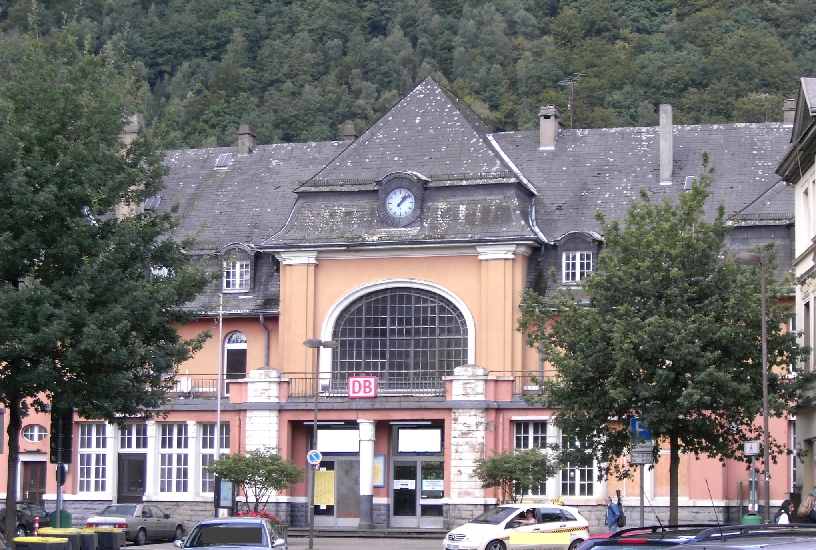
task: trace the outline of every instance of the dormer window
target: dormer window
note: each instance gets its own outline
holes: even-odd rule
[[[223,285],[224,291],[241,291],[250,289],[250,262],[247,260],[241,260],[230,263],[225,263]]]
[[[562,265],[563,282],[566,284],[575,284],[579,282],[588,274],[592,271],[592,252],[584,252],[576,251],[574,252],[564,252],[562,258],[563,258]]]

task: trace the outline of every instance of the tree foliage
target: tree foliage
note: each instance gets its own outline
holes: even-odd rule
[[[720,207],[714,222],[705,221],[703,211],[713,174],[709,171],[675,202],[652,203],[645,192],[631,205],[623,226],[598,214],[605,240],[596,272],[583,280],[588,307],[565,295],[553,302],[530,292],[525,297],[519,328],[557,372],[546,384],[548,395],[533,402],[558,406],[557,425],[586,445],[562,450],[562,460],[579,463],[594,459],[607,466],[603,474],[629,475],[617,460],[630,446],[629,420],[636,418],[670,449],[670,522],[677,521],[678,469],[680,454],[742,459],[743,441],[761,438],[762,430],[756,419],[762,412],[762,376],[760,283],[758,268],[742,269],[727,257],[724,238],[727,230]],[[778,300],[790,294],[773,277],[773,250],[761,250],[769,263],[768,311],[767,315],[770,411],[779,417],[799,402],[806,375],[789,378],[789,366],[798,364],[803,350],[796,347],[795,334],[784,331],[792,311]],[[773,456],[783,452],[785,443],[771,439]]]
[[[204,336],[183,341],[172,326],[189,319],[179,308],[204,288],[208,281],[183,252],[183,245],[166,238],[175,225],[173,216],[139,211],[135,206],[161,190],[164,169],[155,142],[144,134],[128,146],[118,137],[133,111],[134,83],[115,48],[105,48],[97,55],[81,49],[74,35],[67,27],[54,44],[33,35],[10,41],[0,36],[0,312],[0,402],[9,413],[7,509],[14,509],[21,422],[31,408],[42,411],[47,400],[75,409],[84,418],[118,421],[124,416],[147,417],[162,404],[176,368],[201,346]],[[132,215],[116,216],[118,204],[132,209]],[[156,275],[157,267],[163,267],[170,276]]]
[[[532,489],[556,475],[561,467],[551,454],[536,448],[495,453],[490,457],[477,459],[473,475],[481,481],[483,488],[497,487],[500,491],[503,503],[509,500],[514,502]]]
[[[782,100],[793,97],[800,75],[816,73],[816,3],[799,1],[719,0],[692,2],[677,0],[495,0],[491,2],[432,0],[341,0],[162,1],[51,0],[36,4],[38,31],[50,40],[64,14],[73,14],[92,52],[100,52],[104,44],[119,43],[134,62],[134,74],[150,83],[138,94],[149,123],[165,118],[171,124],[174,147],[232,146],[239,122],[255,125],[260,142],[339,139],[345,121],[353,121],[362,129],[372,124],[402,95],[428,74],[466,99],[496,130],[535,129],[540,104],[553,102],[566,116],[570,89],[559,83],[572,74],[585,75],[575,87],[575,127],[653,125],[659,103],[674,103],[678,123],[762,122],[768,111],[769,120],[781,120]],[[31,0],[0,0],[0,30],[12,37],[30,29]]]
[[[210,472],[224,479],[231,481],[244,492],[248,499],[252,498],[254,512],[258,512],[265,507],[273,491],[280,491],[289,488],[303,480],[304,476],[304,471],[290,460],[282,458],[275,450],[266,448],[251,450],[244,454],[240,453],[221,458],[205,468]]]

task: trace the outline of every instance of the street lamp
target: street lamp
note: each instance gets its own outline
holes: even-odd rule
[[[764,523],[770,523],[770,492],[769,425],[768,370],[767,331],[766,306],[766,262],[764,257],[755,253],[740,253],[735,256],[735,263],[742,265],[760,265],[761,277],[761,316],[762,362],[763,406],[763,450],[764,472]]]
[[[314,508],[315,486],[315,474],[318,464],[316,464],[308,470],[310,483],[309,500],[309,538],[308,549],[312,550],[314,537]],[[313,430],[313,449],[318,450],[317,440],[318,426],[318,407],[319,403],[318,398],[320,386],[319,377],[319,360],[316,360],[314,371],[314,407]],[[308,339],[302,343],[308,348],[316,349],[321,348],[336,348],[340,343],[332,340]]]

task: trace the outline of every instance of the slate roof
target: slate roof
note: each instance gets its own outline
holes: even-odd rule
[[[646,189],[655,201],[682,194],[686,176],[698,176],[702,171],[702,151],[708,152],[711,166],[716,168],[716,180],[712,187],[712,196],[707,203],[707,216],[713,217],[719,204],[725,205],[726,216],[736,216],[736,220],[769,223],[791,223],[794,213],[793,195],[773,171],[785,149],[791,128],[780,123],[755,124],[694,125],[673,127],[673,173],[671,185],[660,185],[659,127],[636,127],[605,129],[562,130],[553,150],[539,150],[538,131],[497,133],[493,136],[508,156],[538,190],[536,217],[541,230],[550,242],[571,231],[599,231],[600,227],[594,217],[595,210],[600,210],[610,219],[623,220],[632,201],[639,198],[640,189]]]
[[[643,187],[656,201],[682,193],[686,177],[702,172],[701,155],[705,150],[717,172],[706,214],[712,218],[721,202],[729,216],[741,226],[780,227],[765,235],[784,235],[794,216],[793,191],[773,172],[788,143],[792,127],[776,123],[673,126],[673,173],[671,185],[660,185],[659,127],[561,130],[554,149],[540,150],[538,131],[492,133],[462,101],[427,77],[356,141],[258,145],[251,153],[239,154],[237,148],[168,151],[165,162],[170,169],[159,209],[178,203],[183,220],[175,236],[198,236],[197,254],[213,253],[233,243],[244,243],[248,250],[383,245],[404,245],[517,241],[552,244],[571,232],[593,233],[601,230],[593,215],[599,209],[608,217],[622,220]],[[379,182],[387,175],[401,171],[418,173],[424,183],[422,215],[414,224],[398,229],[384,225],[379,218]],[[231,296],[230,312],[276,312],[278,296],[276,265],[257,265],[265,280],[256,282],[251,300]],[[214,310],[217,289],[194,304],[196,308]],[[232,152],[232,162],[224,169],[214,169],[217,158]]]

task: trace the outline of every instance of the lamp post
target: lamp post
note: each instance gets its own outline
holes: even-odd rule
[[[314,530],[314,508],[315,486],[315,471],[320,464],[316,464],[308,470],[310,482],[309,499],[309,538],[308,549],[313,550]],[[314,370],[314,406],[313,429],[313,449],[318,450],[317,440],[318,426],[318,407],[319,403],[318,398],[320,388],[319,373],[319,357],[316,358]],[[336,348],[340,343],[332,340],[308,339],[302,343],[308,348],[316,349],[321,348]]]
[[[761,317],[762,364],[763,404],[763,450],[764,472],[764,504],[765,508],[763,516],[765,523],[770,523],[770,492],[769,425],[768,368],[767,333],[766,302],[766,262],[764,257],[755,253],[740,253],[735,256],[736,263],[742,265],[759,265],[761,274]]]

